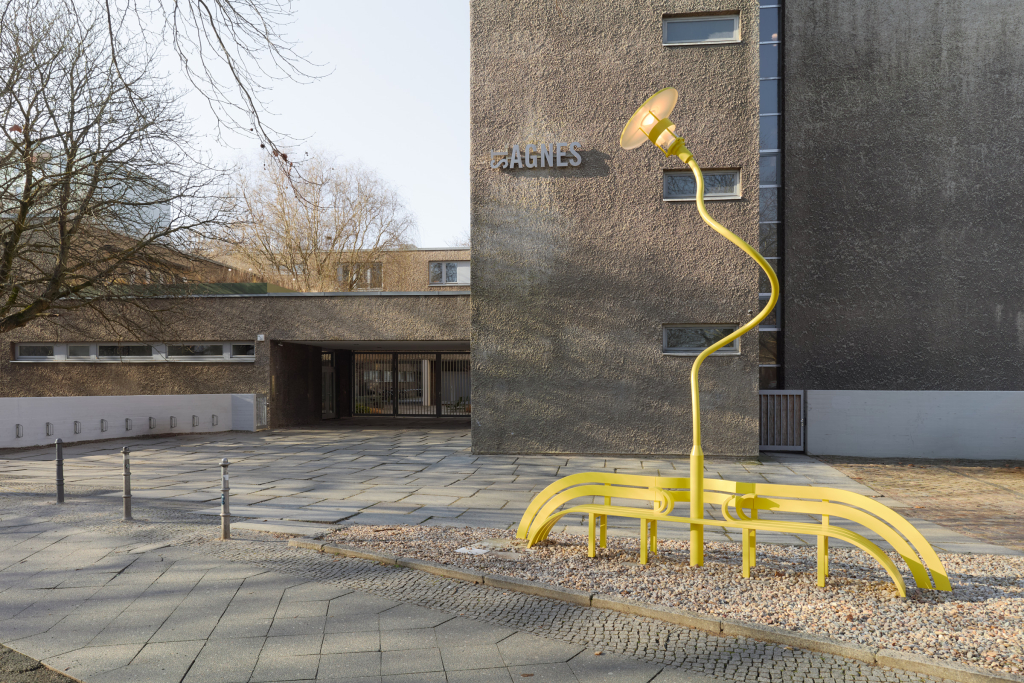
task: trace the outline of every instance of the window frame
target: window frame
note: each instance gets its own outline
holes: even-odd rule
[[[710,175],[729,173],[735,174],[737,191],[735,194],[708,194],[705,187],[704,201],[734,201],[743,199],[743,177],[742,170],[738,168],[725,168],[723,169],[702,169],[702,175],[706,178]],[[663,169],[662,202],[696,202],[696,193],[692,197],[669,197],[665,196],[666,178],[673,176],[693,176],[693,170],[674,168],[670,169]]]
[[[680,350],[671,350],[678,347],[668,347],[668,333],[669,329],[689,328],[693,329],[714,328],[720,328],[731,329],[730,334],[738,329],[742,325],[731,323],[664,323],[662,327],[662,355],[669,356],[694,357],[698,356],[706,349]],[[727,346],[713,352],[711,356],[742,356],[741,338],[736,338]]]
[[[719,14],[708,14],[673,16],[667,15],[662,17],[662,47],[687,46],[716,45],[727,44],[739,44],[743,42],[742,25],[739,12],[727,12]],[[725,39],[690,41],[668,42],[668,23],[695,23],[701,21],[722,20],[720,19],[732,18],[734,26],[733,38]]]
[[[428,287],[435,287],[471,286],[471,260],[467,259],[457,259],[459,260],[436,261],[428,261],[427,265],[428,269]],[[448,265],[452,264],[456,265],[456,277],[458,277],[458,264],[465,264],[469,272],[470,281],[462,282],[430,282],[431,272],[431,267],[436,264],[440,264],[441,268],[441,275],[442,279],[446,279]]]
[[[56,362],[78,364],[145,363],[255,363],[257,342],[241,340],[231,341],[180,341],[167,343],[157,342],[82,342],[63,343],[41,342],[27,342],[15,344],[13,363],[52,363]],[[168,356],[168,347],[183,345],[221,345],[224,350],[221,355],[205,356]],[[152,356],[99,356],[99,346],[149,346],[152,352]],[[22,346],[51,346],[55,349],[53,357],[23,356],[20,351]],[[89,356],[68,356],[69,346],[85,346],[89,348]],[[254,353],[250,356],[234,354],[233,349],[236,345],[252,346]]]

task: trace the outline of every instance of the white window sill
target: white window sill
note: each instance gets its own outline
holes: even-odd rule
[[[216,363],[252,363],[256,360],[253,356],[246,358],[215,358],[209,359],[189,358],[117,359],[69,359],[65,360],[59,359],[18,359],[9,361],[13,364],[52,364],[57,363],[80,364],[154,364],[177,363],[199,363],[203,364]]]
[[[688,352],[663,351],[663,356],[698,357],[703,351]],[[740,356],[742,355],[738,349],[734,351],[717,351],[711,354],[711,356]]]
[[[705,195],[704,200],[707,201],[713,201],[736,200],[742,199],[742,195],[715,195],[711,196]],[[696,197],[692,198],[663,198],[663,202],[696,202]]]
[[[742,39],[731,39],[727,40],[692,41],[686,42],[661,43],[663,47],[686,46],[718,45],[729,44],[741,44],[743,43]]]

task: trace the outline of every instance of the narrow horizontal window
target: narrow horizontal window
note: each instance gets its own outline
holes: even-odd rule
[[[54,358],[54,346],[50,345],[27,345],[23,344],[18,346],[18,358]]]
[[[223,345],[217,344],[191,344],[187,345],[168,345],[166,354],[170,357],[223,357],[224,353],[224,349]]]
[[[663,45],[687,45],[704,44],[735,43],[740,41],[740,31],[739,14],[732,15],[667,18],[663,19]]]
[[[704,196],[705,200],[714,200],[737,199],[741,198],[740,179],[740,170],[709,170],[703,172],[705,185]],[[696,179],[691,171],[665,171],[663,185],[663,200],[668,201],[694,201],[696,197]]]
[[[231,353],[232,357],[251,357],[255,355],[255,344],[233,344],[231,347]]]
[[[91,358],[92,354],[90,345],[68,345],[68,358]]]
[[[102,344],[98,346],[98,356],[102,358],[151,358],[153,354],[151,345],[104,345]]]
[[[698,355],[709,347],[725,338],[736,330],[736,326],[669,325],[665,325],[663,329],[663,353],[681,355]],[[713,355],[735,355],[740,353],[739,339],[734,339],[727,345],[715,351]]]

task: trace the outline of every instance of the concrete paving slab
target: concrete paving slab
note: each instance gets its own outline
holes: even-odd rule
[[[587,649],[568,662],[569,667],[577,678],[581,681],[604,681],[618,683],[646,683],[654,678],[661,670],[663,666],[640,662],[631,658],[613,654],[595,655],[593,650]]]
[[[141,680],[150,683],[180,683],[205,644],[205,641],[182,641],[170,643],[150,643],[144,646],[127,666],[91,676],[89,683],[136,683]]]
[[[417,674],[431,672],[443,672],[444,668],[439,650],[435,648],[426,648],[424,649],[411,649],[384,651],[381,654],[381,675]]]
[[[124,644],[81,648],[59,656],[48,658],[47,663],[50,667],[81,680],[91,680],[97,674],[127,666],[144,647],[144,643]]]
[[[453,619],[453,616],[438,611],[407,604],[402,604],[379,614],[379,622],[381,631],[423,628],[433,628]]]
[[[547,639],[525,633],[518,632],[499,642],[497,646],[506,664],[512,666],[552,663],[562,663],[567,662],[585,649],[580,646]]]
[[[579,679],[575,675],[567,663],[550,663],[548,664],[534,664],[522,666],[509,666],[508,671],[514,681],[520,681],[529,676],[530,683],[579,683]]]
[[[449,672],[459,670],[488,669],[505,666],[505,662],[496,644],[488,644],[486,645],[476,645],[441,648],[440,653],[445,670]]]
[[[381,652],[351,652],[349,653],[327,654],[321,655],[318,675],[320,679],[343,679],[372,676],[381,676]]]
[[[294,656],[265,656],[261,655],[249,680],[253,683],[273,683],[281,681],[315,680],[320,661],[320,655]]]
[[[193,663],[182,683],[247,683],[254,669],[263,646],[264,638],[240,638],[208,641]]]
[[[411,629],[381,630],[380,635],[380,650],[387,651],[413,649],[437,648],[438,646],[433,628],[415,628]]]
[[[381,635],[379,631],[373,630],[371,631],[335,633],[325,634],[321,648],[321,654],[336,654],[354,652],[379,652],[381,648]]]
[[[265,639],[262,651],[262,656],[295,656],[320,654],[324,635],[320,634],[315,634],[292,636],[272,636]]]
[[[446,672],[447,676],[447,683],[512,683],[512,678],[508,669],[503,666],[499,668],[468,670],[449,670]]]

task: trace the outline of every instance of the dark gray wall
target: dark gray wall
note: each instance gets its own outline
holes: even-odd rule
[[[473,277],[473,447],[475,452],[688,453],[691,446],[689,373],[693,359],[661,355],[661,332],[663,323],[744,323],[757,306],[756,265],[700,221],[693,204],[662,202],[662,168],[681,168],[650,145],[630,152],[617,145],[624,122],[648,96],[664,86],[677,86],[682,96],[672,118],[704,168],[741,168],[744,199],[709,203],[711,214],[756,245],[758,168],[757,117],[757,3],[752,0],[658,0],[652,3],[616,1],[561,4],[545,0],[471,0],[471,162]],[[757,338],[748,334],[739,357],[711,357],[701,369],[705,447],[708,453],[750,455],[757,451]],[[740,8],[744,40],[741,44],[671,47],[661,46],[662,13],[706,12]],[[489,152],[512,144],[551,143],[581,141],[583,162],[581,167],[504,171],[489,168]]]
[[[818,0],[787,3],[785,25],[785,299],[785,385],[793,389],[1024,390],[1024,173],[1020,170],[1024,130],[1024,8],[1018,0]]]

